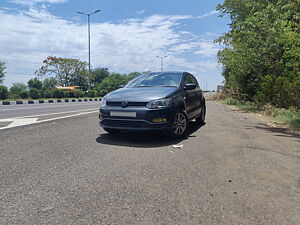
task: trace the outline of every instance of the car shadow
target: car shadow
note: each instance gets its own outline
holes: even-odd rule
[[[174,139],[164,136],[162,132],[125,132],[118,134],[113,134],[105,133],[101,134],[96,138],[96,142],[102,144],[118,146],[132,147],[141,148],[150,148],[168,146],[177,144],[186,139],[192,138],[196,138],[195,132],[206,124],[200,125],[194,122],[190,122],[190,125],[186,137],[179,139]]]
[[[274,127],[269,126],[263,123],[260,123],[255,126],[253,126],[253,128],[258,129],[265,130],[267,131],[275,134],[275,136],[281,137],[292,138],[296,138],[297,141],[300,142],[300,134],[295,133],[290,131],[288,128]],[[247,127],[250,129],[251,129],[251,127]]]

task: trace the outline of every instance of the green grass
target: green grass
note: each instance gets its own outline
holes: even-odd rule
[[[293,109],[282,109],[270,107],[266,107],[265,111],[267,115],[269,115],[271,116],[279,122],[280,122],[287,125],[293,130],[300,131],[300,112]]]
[[[235,106],[244,111],[251,112],[258,112],[262,110],[262,109],[255,104],[251,102],[235,100],[236,99],[226,99],[224,100],[220,100],[220,102],[224,104],[231,105]]]
[[[249,112],[260,113],[265,115],[270,116],[277,122],[281,124],[286,125],[292,130],[296,131],[300,131],[300,112],[295,109],[286,109],[276,108],[270,105],[263,106],[259,106],[252,102],[241,101],[233,99],[226,99],[224,100],[220,100],[221,103],[234,106],[243,111]]]

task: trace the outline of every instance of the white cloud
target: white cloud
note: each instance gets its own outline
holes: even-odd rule
[[[160,55],[162,50],[169,56],[165,61],[166,69],[171,70],[188,70],[199,74],[204,72],[215,71],[216,67],[215,53],[216,49],[212,42],[186,31],[177,31],[177,27],[181,20],[194,18],[188,15],[153,15],[142,19],[131,19],[125,20],[121,23],[105,22],[107,23],[91,23],[91,61],[92,67],[108,67],[110,70],[123,73],[135,71],[156,71],[160,69],[160,65],[158,60],[155,56]],[[76,22],[69,21],[51,14],[43,9],[36,9],[32,8],[25,11],[12,12],[8,10],[0,10],[0,19],[1,17],[0,29],[3,35],[0,36],[0,60],[7,62],[7,76],[5,81],[8,85],[16,81],[21,81],[26,82],[29,78],[34,76],[34,71],[42,65],[42,61],[49,55],[74,58],[87,61],[87,25]],[[190,61],[183,54],[190,53],[194,54],[195,52],[206,58],[202,61]],[[51,1],[60,1],[58,0],[48,0]]]
[[[217,45],[211,42],[201,42],[199,46],[200,48],[200,50],[195,52],[195,54],[198,54],[206,57],[215,56],[219,49]]]
[[[38,3],[48,3],[52,4],[57,3],[65,3],[69,1],[67,0],[10,0],[10,2],[11,2],[22,5],[32,6]]]
[[[202,18],[213,15],[219,13],[218,11],[214,10],[210,12],[196,17],[197,18],[199,19]]]
[[[145,10],[138,10],[137,13],[139,15],[143,15],[141,14],[145,13]]]

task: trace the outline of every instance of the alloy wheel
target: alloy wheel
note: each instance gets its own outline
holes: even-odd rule
[[[173,130],[174,130],[174,134],[180,136],[178,135],[182,135],[185,131],[187,127],[187,121],[186,117],[182,112],[178,112],[175,117],[174,125]]]

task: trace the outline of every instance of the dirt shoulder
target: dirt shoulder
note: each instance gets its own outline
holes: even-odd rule
[[[237,111],[246,114],[246,115],[254,117],[264,123],[270,127],[280,130],[286,133],[300,135],[300,131],[293,130],[286,124],[277,120],[273,117],[271,116],[265,115],[263,111],[261,112],[251,112],[240,109],[238,106],[230,105],[224,103],[220,101],[216,101],[228,108],[232,110],[233,111]],[[214,100],[209,100],[212,101]]]

